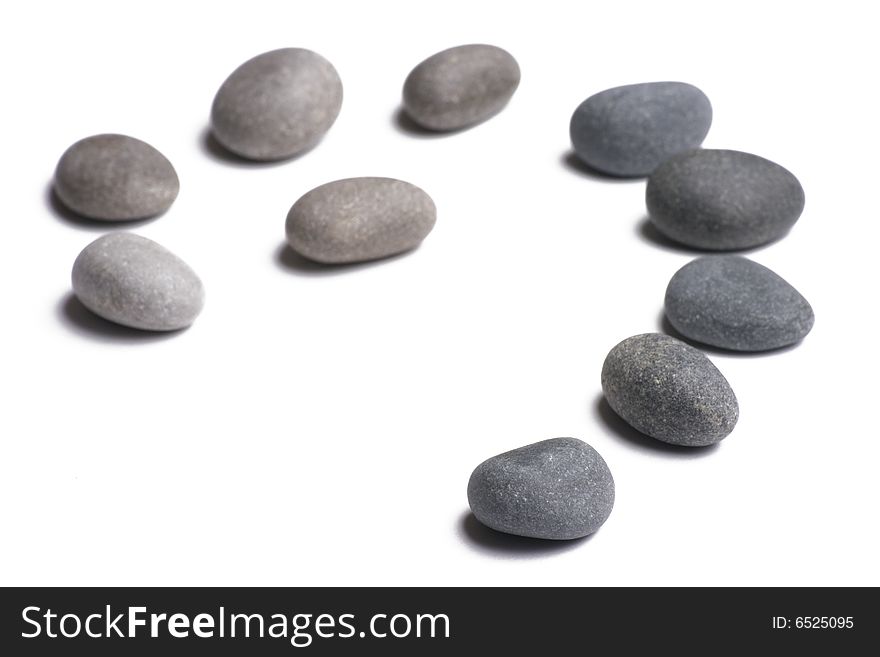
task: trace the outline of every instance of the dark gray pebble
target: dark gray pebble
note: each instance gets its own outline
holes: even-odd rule
[[[170,161],[149,144],[129,136],[114,134],[101,134],[82,139],[68,148],[61,158],[55,171],[54,190],[61,202],[72,211],[84,217],[106,221],[126,221],[148,218],[165,212],[173,203],[179,193],[179,179]]]
[[[690,447],[711,445],[723,439],[733,430],[739,415],[737,399],[725,378],[702,352],[677,339],[662,334],[650,333],[628,338],[613,348],[604,361],[601,378],[603,391],[608,404],[623,420],[642,433],[668,443]]]
[[[451,48],[435,54],[416,66],[406,79],[403,90],[404,109],[413,121],[425,128],[437,131],[448,131],[463,128],[482,121],[496,114],[508,103],[520,82],[520,70],[516,61],[507,51],[491,45],[473,44]]]
[[[670,279],[665,298],[665,311],[670,324],[685,337],[709,345],[737,351],[760,351],[774,349],[796,343],[808,334],[814,323],[813,310],[805,298],[792,286],[768,268],[742,257],[729,255],[715,255],[698,258],[683,267]]]
[[[646,201],[650,219],[659,231],[671,239],[684,245],[707,250],[735,250],[755,247],[777,239],[786,234],[801,215],[805,201],[804,192],[797,178],[783,167],[759,156],[737,151],[704,149],[681,154],[664,162],[649,178],[646,193]]]
[[[568,540],[586,536],[598,530],[611,513],[615,496],[615,485],[609,468],[599,453],[583,441],[573,438],[554,438],[516,449],[490,458],[476,468],[470,478],[467,492],[469,504],[477,520],[492,529],[514,535],[543,539]]]
[[[625,177],[647,176],[663,161],[676,154],[699,146],[707,135],[712,121],[712,107],[704,93],[696,87],[682,82],[651,82],[617,87],[600,92],[583,101],[574,112],[570,124],[570,135],[575,153],[588,166],[610,175]]]
[[[185,262],[154,241],[131,233],[117,232],[101,237],[86,246],[76,259],[72,272],[72,284],[75,295],[88,309],[107,320],[126,326],[143,330],[162,331],[177,330],[191,325],[203,308],[204,290],[201,280]]]
[[[260,161],[280,160],[301,154],[316,145],[336,120],[341,108],[343,96],[342,83],[336,70],[323,56],[309,50],[298,48],[285,48],[264,53],[249,60],[237,68],[221,86],[214,99],[211,113],[212,133],[219,143],[232,152],[244,158]]]
[[[335,181],[320,186],[303,195],[291,208],[286,221],[287,240],[292,249],[304,257],[324,264],[338,264],[373,260],[397,254],[415,248],[432,231],[436,218],[436,210],[433,201],[423,190],[409,183],[391,178],[363,177]]]

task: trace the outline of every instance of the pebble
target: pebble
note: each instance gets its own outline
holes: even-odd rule
[[[179,179],[170,161],[151,145],[133,137],[116,134],[101,134],[82,139],[68,148],[59,160],[54,176],[54,190],[57,197],[68,209],[83,217],[105,221],[127,221],[147,218],[166,212],[179,193]]]
[[[566,540],[579,538],[595,533],[611,514],[615,496],[614,480],[606,463],[599,453],[585,442],[574,438],[554,438],[529,445],[490,458],[476,468],[470,478],[467,492],[470,508],[481,523],[497,531],[520,536],[545,539]]]
[[[403,90],[404,109],[411,119],[424,128],[436,131],[453,131],[484,121],[504,109],[520,83],[520,70],[516,61],[507,51],[491,45],[473,44],[455,47],[436,53],[416,66],[406,79]]]
[[[244,158],[259,161],[270,161],[291,158],[314,147],[334,123],[340,111],[343,98],[342,83],[336,70],[323,56],[309,50],[298,48],[285,48],[264,53],[249,60],[237,68],[221,86],[214,99],[211,114],[212,132],[218,142],[232,152]]]
[[[575,154],[588,166],[602,173],[623,177],[641,177],[649,175],[661,162],[678,153],[698,147],[707,135],[712,121],[712,106],[704,93],[696,87],[682,82],[653,82],[621,86],[600,92],[583,101],[574,112],[570,124],[570,134]]]
[[[286,221],[287,241],[292,249],[308,259],[325,264],[339,264],[375,260],[413,249],[429,234],[435,224],[436,210],[432,199],[421,189],[409,183],[391,178],[361,177],[340,180],[321,185],[302,196],[291,208]]]
[[[760,351],[780,348],[798,342],[810,332],[814,322],[813,310],[805,298],[791,285],[771,270],[744,257],[729,255],[712,255],[696,259],[681,268],[670,280],[665,297],[665,312],[670,324],[684,337],[712,346],[738,351]]]
[[[98,238],[83,249],[73,265],[72,276],[73,291],[82,304],[96,314],[112,322],[137,329],[156,331],[171,331],[190,326],[202,310],[204,299],[204,292],[201,280],[186,263],[159,244],[146,238],[128,232],[116,232]]]
[[[805,204],[804,192],[797,178],[783,167],[759,156],[739,151],[704,149],[680,154],[666,161],[650,176],[645,194],[650,219],[658,230],[672,240],[691,247],[709,250],[735,250],[751,248],[776,240],[788,232],[800,216]]]
[[[725,378],[702,352],[677,339],[659,333],[650,333],[630,337],[613,348],[604,361],[601,378],[604,395],[611,408],[626,422],[640,432],[664,442],[691,447],[711,445],[725,438],[734,428],[739,414],[737,399]]]

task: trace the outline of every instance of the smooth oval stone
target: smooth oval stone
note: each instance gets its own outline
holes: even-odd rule
[[[650,333],[630,337],[613,348],[604,361],[601,378],[604,395],[611,408],[625,421],[640,432],[667,443],[690,447],[711,445],[723,439],[733,430],[738,418],[738,402],[726,379],[703,353],[681,341],[662,334]]]
[[[514,535],[543,539],[568,540],[583,537],[593,533],[604,523],[612,511],[615,495],[615,484],[607,464],[598,452],[583,441],[573,438],[555,438],[526,446],[492,457],[478,466],[471,475],[467,491],[469,505],[478,521],[492,529]]]
[[[755,247],[782,237],[795,223],[803,210],[805,201],[804,192],[797,178],[783,167],[759,156],[737,151],[704,149],[680,154],[660,165],[648,179],[646,201],[650,219],[658,230],[672,240],[688,246],[710,250],[734,250]]]
[[[413,249],[431,232],[436,219],[436,210],[433,201],[423,190],[409,183],[391,178],[362,177],[339,180],[322,185],[303,195],[291,208],[286,221],[287,240],[292,249],[306,258],[325,264],[336,264],[375,260]]]
[[[339,75],[330,62],[317,53],[302,48],[285,48],[264,53],[249,60],[237,68],[221,86],[214,99],[211,113],[212,131],[218,142],[233,153],[245,158],[260,161],[280,160],[300,154],[315,146],[336,120],[342,105],[343,91]]]
[[[676,154],[698,147],[707,135],[712,121],[712,107],[704,93],[696,87],[682,82],[654,82],[622,86],[606,90],[589,97],[578,106],[570,121],[570,134],[575,154],[587,165],[603,173],[624,177],[637,177],[649,175],[661,162]]]
[[[111,322],[138,329],[157,331],[177,330],[191,325],[203,308],[204,292],[201,280],[186,263],[156,242],[131,233],[115,232],[98,238],[83,249],[73,265],[72,276],[73,292],[88,309]]]
[[[403,90],[404,108],[411,119],[424,128],[437,131],[449,131],[463,128],[484,121],[499,112],[507,104],[520,83],[520,70],[516,61],[507,51],[491,45],[473,44],[455,47],[436,53],[416,66],[407,77]]]
[[[768,268],[740,256],[714,255],[697,258],[683,267],[670,279],[665,298],[665,311],[670,324],[685,337],[709,345],[737,351],[760,351],[774,349],[796,343],[808,334],[814,323],[813,310],[805,298],[792,286]]]
[[[108,221],[126,221],[148,218],[165,212],[173,203],[179,193],[179,179],[170,161],[152,146],[136,138],[117,134],[101,134],[82,139],[68,148],[58,162],[54,179],[54,191],[61,202],[72,211],[87,218]]]

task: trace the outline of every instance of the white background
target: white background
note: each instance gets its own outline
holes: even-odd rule
[[[2,27],[3,116],[2,369],[0,516],[3,531],[0,579],[4,584],[249,585],[843,585],[880,584],[878,515],[877,332],[878,167],[877,34],[869,3],[697,2],[249,2],[27,2],[6,9]],[[817,318],[813,333],[797,348],[762,356],[710,355],[740,397],[741,421],[719,448],[680,453],[634,435],[600,411],[600,369],[607,350],[631,334],[659,330],[665,284],[694,254],[660,242],[644,229],[644,182],[600,180],[566,163],[569,115],[581,100],[609,86],[666,79],[689,81],[705,90],[716,113],[706,146],[752,151],[790,168],[806,188],[806,212],[787,238],[750,254],[794,284],[813,304]],[[167,215],[127,228],[158,241],[188,261],[205,281],[208,303],[194,326],[182,334],[160,337],[115,329],[69,304],[69,269],[81,248],[113,226],[77,222],[50,204],[47,192],[57,158],[77,138],[117,131],[147,140],[173,161],[181,180],[180,196]],[[474,466],[493,454],[557,435],[581,437],[602,452],[617,479],[617,505],[604,527],[589,540],[547,545],[489,534],[467,519],[466,483]],[[212,95],[234,67],[260,52],[288,45],[315,49],[337,66],[346,95],[339,119],[317,149],[295,161],[267,166],[231,162],[206,147],[204,138]],[[335,270],[316,269],[281,255],[285,214],[301,194],[326,181],[357,175],[393,176],[423,186],[439,207],[436,229],[416,252],[390,261]],[[485,124],[450,137],[410,134],[393,121],[405,75],[422,59],[448,46],[485,41],[508,49],[522,65],[522,84],[507,109]]]

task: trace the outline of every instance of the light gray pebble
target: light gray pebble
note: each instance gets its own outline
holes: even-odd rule
[[[659,164],[673,155],[699,146],[707,135],[712,121],[712,106],[703,92],[695,86],[680,82],[653,82],[621,86],[600,92],[583,101],[574,112],[570,124],[570,135],[575,153],[587,165],[603,173],[624,177],[648,176]]]
[[[603,366],[601,379],[604,395],[610,407],[625,421],[640,432],[667,443],[690,447],[711,445],[725,438],[734,429],[739,412],[737,399],[726,379],[703,353],[681,341],[662,334],[650,333],[631,337],[616,345],[607,356]]]
[[[583,441],[573,438],[554,438],[529,445],[490,458],[476,468],[470,478],[467,491],[469,506],[480,523],[498,531],[525,537],[560,540],[576,539],[594,533],[611,514],[615,496],[615,484],[607,464],[598,452]]]
[[[743,257],[728,255],[713,255],[699,258],[682,267],[670,280],[665,297],[665,312],[670,324],[685,337],[709,345],[737,351],[760,351],[774,349],[796,343],[808,334],[814,323],[813,310],[805,298],[793,287],[770,269]]]
[[[788,232],[802,213],[805,202],[804,192],[797,178],[783,167],[759,156],[739,151],[703,149],[680,154],[664,162],[648,179],[646,201],[650,219],[657,229],[672,240],[691,247],[709,250],[735,250],[755,247],[780,238]]]
[[[179,179],[170,161],[152,146],[136,138],[117,134],[101,134],[82,139],[68,148],[59,160],[54,176],[54,191],[58,198],[67,208],[84,217],[106,221],[126,221],[148,218],[165,212],[173,203],[179,193]]]
[[[472,44],[455,47],[436,53],[416,66],[406,79],[403,90],[404,108],[411,119],[424,128],[437,131],[450,131],[466,127],[485,120],[499,112],[507,104],[520,83],[520,70],[516,61],[506,50],[490,45]]]
[[[302,196],[291,208],[286,221],[287,240],[292,249],[308,259],[325,264],[341,264],[379,259],[413,249],[430,233],[436,221],[436,210],[433,201],[424,191],[412,184],[391,178],[361,177],[340,180],[321,185]]]
[[[285,159],[301,154],[316,145],[336,120],[341,108],[343,97],[342,83],[336,70],[329,61],[317,53],[301,48],[285,48],[261,54],[242,64],[224,82],[215,96],[211,112],[212,133],[219,143],[232,152],[247,159],[265,161]]]
[[[201,311],[204,303],[204,290],[201,280],[186,263],[159,244],[146,238],[128,232],[116,232],[98,238],[83,249],[73,265],[72,284],[75,295],[89,310],[112,322],[137,329],[157,331],[177,330],[191,325]]]

